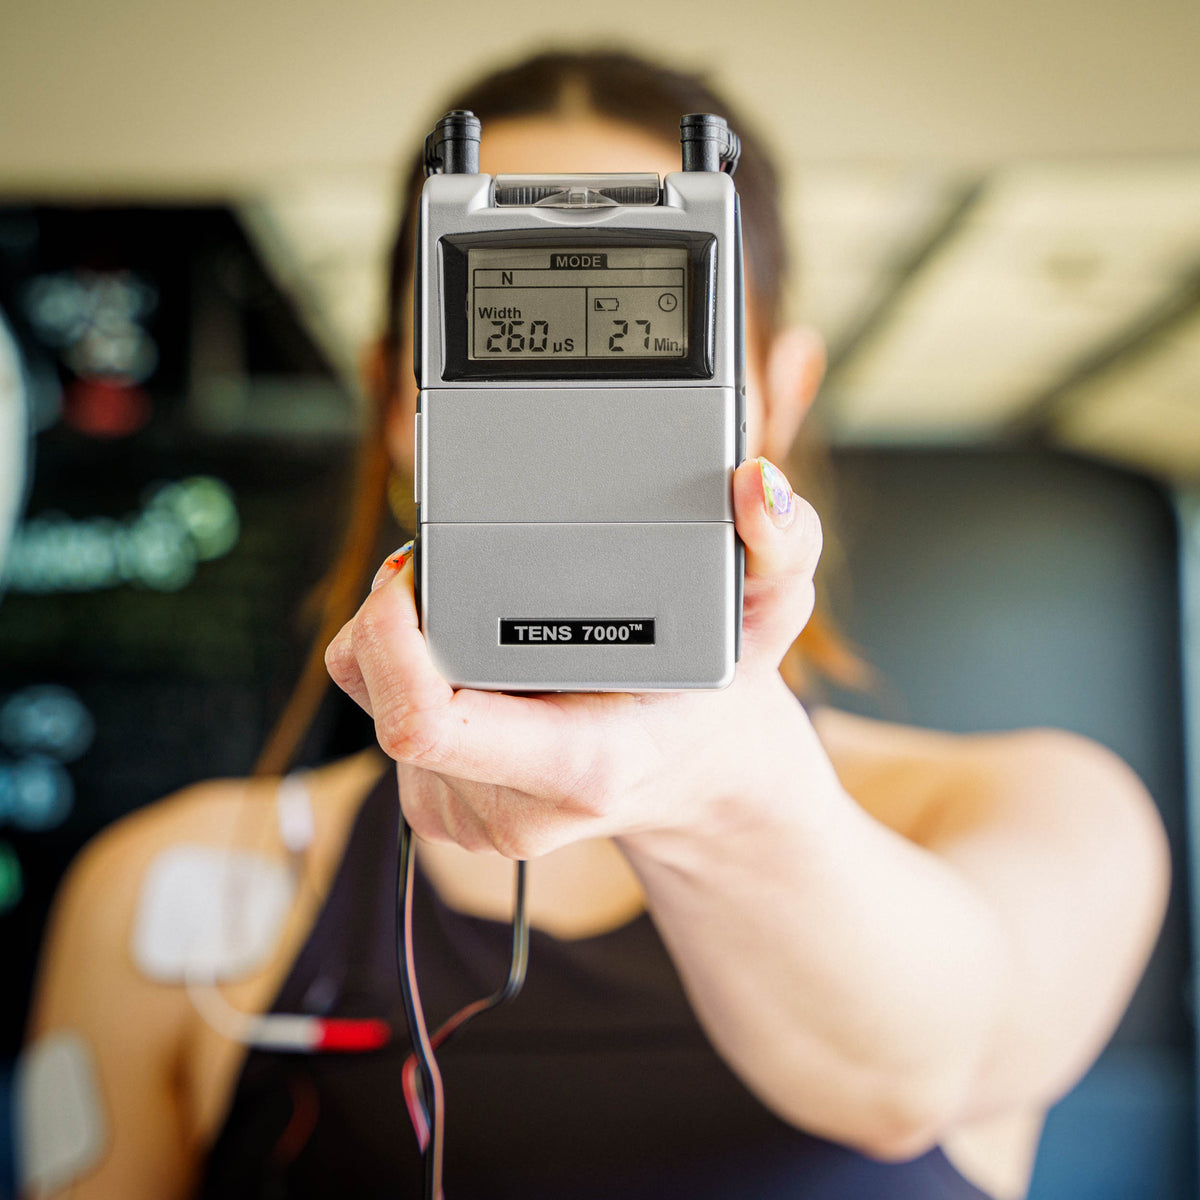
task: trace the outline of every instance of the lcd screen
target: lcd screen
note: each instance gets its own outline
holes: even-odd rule
[[[688,251],[682,247],[603,247],[510,248],[468,249],[469,358],[476,361],[575,359],[683,358],[687,353]]]

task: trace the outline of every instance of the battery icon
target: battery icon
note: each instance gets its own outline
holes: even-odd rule
[[[618,298],[612,297],[596,297],[594,300],[594,311],[617,311],[619,307],[619,302]]]

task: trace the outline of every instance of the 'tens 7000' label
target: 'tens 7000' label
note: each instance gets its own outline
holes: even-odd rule
[[[627,644],[649,645],[655,643],[655,622],[653,618],[628,619],[528,619],[501,618],[499,640],[501,645],[528,645],[563,644],[604,645]]]

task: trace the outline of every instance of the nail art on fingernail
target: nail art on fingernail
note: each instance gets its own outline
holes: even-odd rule
[[[778,527],[786,527],[794,517],[791,488],[786,478],[769,460],[759,457],[759,462],[762,482],[764,505],[766,512]]]
[[[387,558],[376,574],[370,589],[373,591],[398,573],[412,555],[414,542],[410,540]]]

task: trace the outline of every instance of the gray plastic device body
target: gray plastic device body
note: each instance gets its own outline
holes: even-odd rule
[[[724,687],[731,681],[741,641],[742,549],[734,529],[730,475],[744,456],[744,369],[740,231],[734,182],[718,170],[668,174],[659,203],[581,208],[496,205],[494,178],[479,174],[438,174],[426,180],[420,204],[415,287],[415,366],[420,390],[415,434],[416,580],[421,625],[437,668],[453,686],[512,691],[634,691]],[[486,379],[447,378],[449,323],[447,291],[445,257],[448,244],[481,235],[502,245],[536,242],[587,247],[593,234],[619,246],[625,236],[696,234],[711,237],[709,278],[691,292],[705,307],[706,377],[665,378],[658,363],[654,378],[604,378],[605,362],[592,360],[588,379],[521,378],[519,361]],[[527,623],[517,642],[502,641],[503,621]]]

